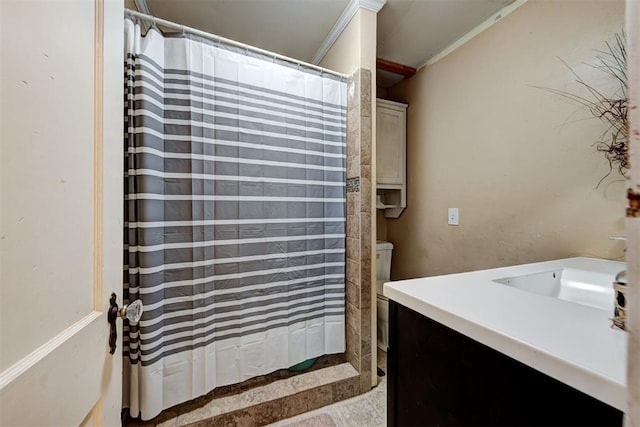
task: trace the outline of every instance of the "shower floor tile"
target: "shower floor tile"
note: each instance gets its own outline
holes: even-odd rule
[[[231,394],[214,399],[199,398],[184,404],[178,409],[167,410],[154,420],[144,422],[129,419],[123,424],[127,427],[144,427],[151,426],[174,427],[192,425],[217,425],[211,419],[222,414],[257,404],[268,397],[273,399],[282,395],[305,393],[305,390],[357,375],[355,370],[348,362],[328,368],[307,372],[294,377],[266,384],[257,389],[250,389],[238,394]],[[378,376],[378,385],[368,392],[327,406],[267,425],[273,427],[379,427],[386,426],[386,400],[387,380],[386,376]],[[232,425],[245,426],[265,425],[258,420],[262,418],[255,410],[250,414],[244,414],[245,417]],[[386,353],[378,350],[378,365],[386,374]],[[284,406],[288,403],[292,405],[299,404],[299,400],[294,399],[290,402],[285,401]]]
[[[268,425],[268,427],[379,427],[386,426],[386,401],[387,379],[386,375],[378,378],[378,386],[366,393],[347,400],[335,403],[328,406]],[[378,365],[386,374],[386,353],[378,349]]]

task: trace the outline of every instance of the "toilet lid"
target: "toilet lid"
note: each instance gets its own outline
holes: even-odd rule
[[[377,283],[377,293],[379,296],[383,296],[383,287],[384,281],[382,280],[378,280]]]
[[[376,250],[392,250],[393,248],[393,244],[390,242],[379,240],[377,240],[376,243]]]

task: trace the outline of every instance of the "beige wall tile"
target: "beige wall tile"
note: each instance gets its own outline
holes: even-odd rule
[[[361,118],[360,109],[359,105],[354,106],[348,103],[347,118],[347,131],[354,130],[359,130],[361,126]]]
[[[359,192],[355,193],[347,193],[347,215],[352,215],[359,214],[361,209],[360,208],[360,201],[361,197]]]
[[[347,237],[346,242],[346,258],[353,260],[360,260],[360,240],[356,238]]]
[[[346,277],[347,281],[354,283],[360,288],[360,263],[350,259],[346,259]]]
[[[346,323],[352,327],[356,331],[361,331],[361,316],[360,309],[351,303],[347,302],[346,307],[346,314],[345,312],[346,319]]]
[[[371,318],[371,304],[368,304],[368,307],[362,308],[360,314],[362,320],[361,325],[361,355],[371,354],[371,343],[372,336],[371,331],[371,321],[364,321]],[[362,362],[363,364],[366,362]]]
[[[340,401],[354,396],[360,393],[360,377],[353,377],[338,384],[332,385],[333,401]]]
[[[361,279],[362,277],[360,291],[361,303],[360,305],[361,309],[364,308],[370,307],[371,301],[371,292],[372,270],[371,260],[362,259],[360,265]]]
[[[360,219],[361,247],[361,259],[366,260],[371,260],[372,242],[372,218],[370,213],[361,213]]]
[[[368,392],[371,388],[371,356],[372,355],[368,354],[364,356],[363,355],[361,361],[362,365],[362,369],[360,372],[360,379],[361,393]]]
[[[372,187],[372,183],[370,179],[363,179],[362,176],[360,180],[361,208],[361,212],[365,212],[370,213],[372,212],[372,202],[373,204],[372,195],[373,194]]]
[[[372,165],[372,122],[370,117],[362,117],[360,125],[361,125],[360,132],[359,144],[360,148],[360,165]]]
[[[355,129],[348,132],[347,139],[347,168],[346,172],[347,178],[354,178],[360,176],[360,153],[359,155],[360,145],[359,130]]]
[[[363,68],[360,74],[360,100],[361,113],[363,117],[371,117],[371,113],[372,109],[371,104],[372,95],[371,90],[372,90],[371,79],[371,71]]]
[[[359,332],[354,327],[347,323],[346,325],[347,349],[347,359],[350,364],[358,371],[360,371],[361,364],[360,355],[360,341],[361,337]]]
[[[347,280],[346,283],[346,300],[348,304],[353,304],[356,308],[360,308],[360,285]]]
[[[359,109],[361,104],[360,87],[360,69],[357,69],[352,75],[348,77],[347,86],[347,105],[348,111]]]
[[[346,236],[349,238],[359,239],[361,237],[360,224],[360,215],[356,214],[357,215],[347,215]]]
[[[362,163],[360,168],[361,170],[361,179],[364,179],[371,180],[371,166],[369,165],[364,165]]]

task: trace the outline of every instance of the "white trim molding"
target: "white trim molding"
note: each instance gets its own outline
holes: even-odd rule
[[[498,22],[511,13],[527,2],[527,0],[516,0],[506,6],[457,40],[440,52],[426,60],[426,61],[417,67],[418,71],[424,67],[432,65],[469,41],[479,34]]]
[[[359,3],[359,7],[378,13],[386,3],[386,0],[357,0],[356,3]]]
[[[327,36],[322,43],[311,61],[312,64],[319,64],[334,43],[347,26],[360,7],[377,13],[378,13],[386,3],[386,0],[351,0],[344,10]]]

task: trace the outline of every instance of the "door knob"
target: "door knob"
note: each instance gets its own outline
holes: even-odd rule
[[[127,319],[131,322],[139,322],[144,310],[142,301],[138,299],[119,309],[116,299],[116,294],[112,292],[110,299],[110,306],[108,312],[108,322],[110,325],[110,333],[109,340],[110,354],[114,354],[116,347],[117,336],[116,321],[117,318]]]

